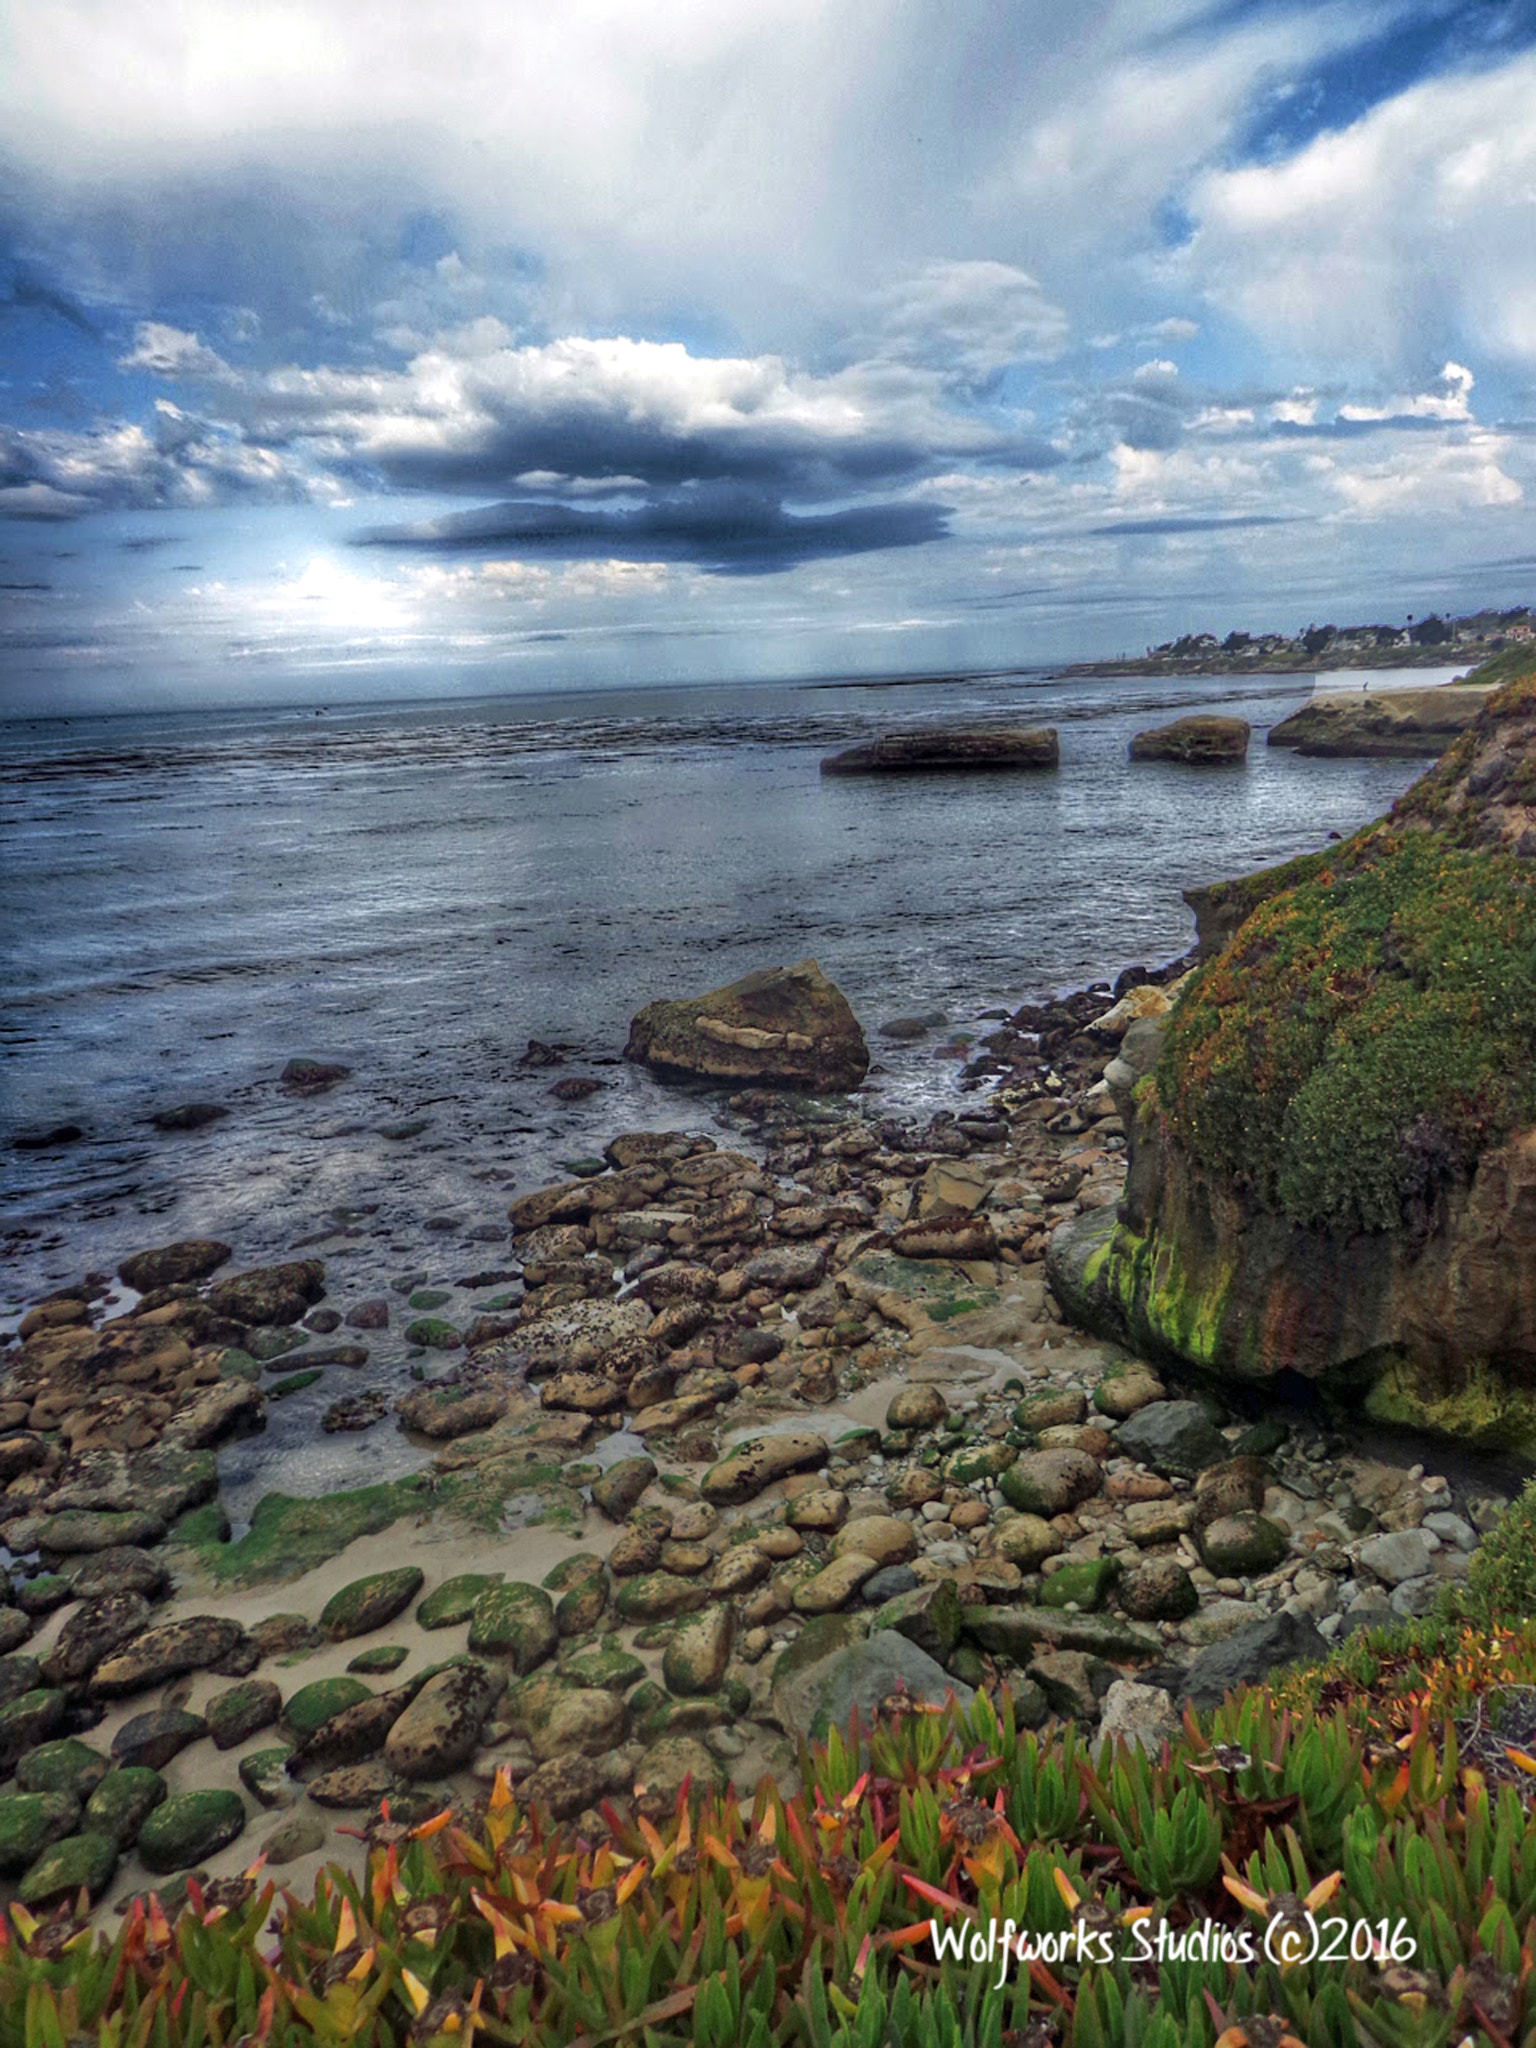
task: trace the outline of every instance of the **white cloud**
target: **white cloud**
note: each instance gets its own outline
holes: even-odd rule
[[[238,369],[192,335],[151,323],[139,329],[128,363],[203,384],[212,403],[258,443],[282,444],[303,435],[325,456],[369,465],[393,482],[449,489],[508,489],[531,471],[552,483],[568,476],[587,492],[603,478],[660,484],[731,477],[814,495],[925,467],[935,455],[1001,453],[1010,443],[1008,423],[989,423],[949,407],[938,372],[875,360],[824,377],[797,370],[780,357],[712,357],[692,354],[682,343],[573,336],[541,346],[509,347],[499,323],[479,323],[416,355],[404,369],[285,366],[261,372]]]
[[[1481,74],[1437,77],[1385,100],[1344,131],[1323,134],[1286,161],[1207,172],[1196,182],[1190,203],[1199,231],[1181,266],[1186,277],[1268,340],[1316,358],[1400,368],[1422,362],[1426,346],[1446,355],[1470,346],[1529,368],[1536,360],[1536,57],[1527,53]]]

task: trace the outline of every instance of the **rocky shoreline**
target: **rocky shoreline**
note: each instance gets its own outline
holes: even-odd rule
[[[495,1264],[436,1287],[445,1246],[382,1295],[332,1289],[319,1257],[230,1276],[231,1247],[202,1240],[149,1248],[114,1280],[97,1274],[33,1307],[0,1364],[0,1454],[6,1575],[0,1586],[0,1881],[33,1908],[88,1894],[100,1905],[236,1875],[260,1855],[295,1887],[377,1825],[482,1800],[497,1768],[557,1816],[599,1818],[604,1798],[655,1812],[692,1780],[795,1780],[799,1742],[885,1702],[1006,1686],[1030,1726],[1056,1716],[1143,1733],[1363,1624],[1425,1612],[1506,1503],[1357,1453],[1314,1414],[1247,1419],[1064,1322],[1045,1277],[1052,1230],[1118,1202],[1125,1173],[1124,1099],[1139,1023],[1165,1009],[1177,967],[1001,1017],[967,1069],[968,1106],[915,1126],[754,1088],[725,1105],[734,1145],[692,1130],[623,1133],[570,1181],[517,1195]],[[389,1428],[394,1401],[369,1380],[367,1346],[385,1328],[410,1340],[418,1379],[393,1418],[423,1461],[403,1478],[307,1501],[269,1495],[237,1537],[220,1496],[220,1462],[293,1382],[340,1367],[352,1384],[325,1412],[335,1432]]]

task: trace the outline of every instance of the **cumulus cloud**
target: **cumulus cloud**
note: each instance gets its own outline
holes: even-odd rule
[[[116,423],[88,432],[0,429],[0,515],[12,519],[74,519],[91,512],[173,506],[205,506],[243,497],[300,499],[316,488],[275,451],[251,445],[226,431],[189,417],[167,404],[149,428],[133,422]]]
[[[424,350],[401,369],[285,366],[262,372],[239,371],[198,338],[157,325],[140,328],[128,364],[198,381],[253,438],[273,446],[308,437],[397,487],[451,491],[509,486],[527,472],[577,479],[627,475],[654,487],[729,479],[821,497],[870,481],[916,475],[938,455],[970,454],[1047,465],[1056,458],[1046,444],[947,407],[935,376],[891,363],[866,363],[823,377],[795,370],[778,356],[739,358],[695,355],[682,343],[574,336],[543,345],[506,346],[500,335],[473,329],[465,342]]]
[[[1188,202],[1196,230],[1182,266],[1191,283],[1273,342],[1319,357],[1394,367],[1421,359],[1426,346],[1443,358],[1469,344],[1527,368],[1536,365],[1536,238],[1532,232],[1532,195],[1536,188],[1536,56],[1525,54],[1478,73],[1435,77],[1387,99],[1342,131],[1324,133],[1283,161],[1209,170],[1196,180]]]

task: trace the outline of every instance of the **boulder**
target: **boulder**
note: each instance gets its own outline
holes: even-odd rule
[[[1535,837],[1529,792],[1536,769],[1536,672],[1487,698],[1460,739],[1381,821],[1338,845],[1208,892],[1202,944],[1214,949],[1179,997],[1150,1086],[1138,1089],[1123,1203],[1056,1234],[1048,1262],[1053,1287],[1071,1316],[1149,1358],[1256,1381],[1284,1372],[1324,1382],[1371,1417],[1490,1447],[1536,1450],[1536,1064],[1519,994],[1536,949]]]
[[[324,1293],[324,1263],[316,1258],[247,1271],[216,1284],[208,1293],[207,1300],[216,1313],[246,1325],[276,1326],[295,1323]]]
[[[1059,765],[1059,743],[1055,728],[994,727],[973,728],[931,727],[885,735],[822,759],[821,774],[831,776],[1041,769],[1053,769]]]
[[[41,1907],[74,1899],[83,1890],[92,1902],[98,1901],[110,1883],[118,1860],[118,1845],[110,1835],[84,1832],[66,1837],[49,1848],[24,1875],[16,1889],[23,1905]]]
[[[1048,1519],[1066,1513],[1103,1490],[1103,1468],[1096,1459],[1081,1450],[1059,1449],[1028,1453],[1003,1471],[998,1482],[1005,1499],[1024,1514]]]
[[[808,1625],[794,1644],[781,1654],[773,1669],[772,1702],[775,1716],[791,1739],[821,1741],[832,1727],[846,1733],[855,1706],[866,1731],[887,1699],[900,1694],[917,1703],[942,1705],[951,1692],[969,1706],[973,1689],[953,1679],[938,1663],[896,1629],[883,1629],[865,1638],[861,1621],[837,1615]]]
[[[504,1389],[496,1386],[454,1386],[445,1388],[425,1386],[404,1397],[397,1406],[401,1427],[436,1441],[451,1440],[488,1429],[505,1415],[508,1400]]]
[[[670,1692],[679,1697],[698,1697],[717,1693],[726,1671],[735,1635],[734,1610],[727,1604],[708,1607],[681,1623],[674,1631],[663,1654],[663,1677]]]
[[[1164,1400],[1146,1405],[1121,1424],[1116,1437],[1117,1450],[1167,1476],[1193,1477],[1206,1468],[1228,1459],[1231,1448],[1197,1402]]]
[[[176,1707],[165,1707],[134,1716],[118,1730],[112,1741],[112,1761],[122,1767],[160,1771],[191,1743],[208,1734],[208,1723],[203,1717]]]
[[[136,1253],[123,1260],[118,1267],[118,1274],[125,1284],[141,1295],[161,1288],[183,1285],[203,1279],[231,1257],[231,1246],[216,1240],[184,1240],[170,1245]]]
[[[137,1840],[138,1852],[147,1869],[165,1875],[198,1866],[238,1837],[245,1827],[246,1811],[239,1795],[229,1791],[207,1790],[168,1797],[151,1812],[144,1821]]]
[[[473,1661],[452,1665],[431,1678],[391,1728],[385,1746],[385,1761],[403,1778],[415,1780],[445,1775],[468,1763],[479,1743],[480,1732],[502,1688],[500,1680],[483,1664]]]
[[[39,1746],[23,1757],[16,1770],[16,1782],[19,1789],[26,1793],[66,1792],[78,1802],[86,1801],[105,1776],[109,1768],[108,1758],[74,1737],[65,1737]]]
[[[275,1724],[282,1710],[281,1692],[275,1683],[261,1679],[250,1679],[211,1697],[206,1703],[205,1712],[209,1730],[215,1745],[221,1751],[238,1746],[254,1734]]]
[[[0,1795],[0,1874],[15,1876],[27,1868],[50,1846],[74,1831],[81,1811],[77,1798],[62,1792]]]
[[[468,1645],[470,1652],[506,1658],[520,1677],[533,1670],[554,1652],[559,1639],[553,1599],[543,1588],[519,1582],[489,1587],[478,1598],[473,1609]]]
[[[387,1624],[408,1606],[424,1583],[424,1572],[417,1566],[405,1566],[364,1577],[337,1591],[326,1603],[319,1618],[320,1629],[331,1641],[340,1641],[369,1633]]]
[[[108,1771],[87,1801],[82,1815],[85,1831],[108,1834],[122,1847],[130,1844],[136,1839],[144,1820],[168,1795],[168,1786],[158,1772],[142,1768],[120,1768]]]
[[[863,1033],[845,998],[811,958],[792,967],[761,970],[697,998],[652,1002],[634,1017],[624,1055],[665,1076],[709,1080],[740,1085],[782,1086],[824,1092],[848,1092],[862,1084],[870,1059]]]
[[[1245,761],[1251,731],[1247,721],[1234,717],[1196,714],[1134,735],[1128,751],[1132,761],[1156,761],[1192,765],[1223,765]]]
[[[831,1554],[834,1559],[857,1555],[869,1558],[876,1568],[907,1563],[917,1554],[918,1540],[916,1526],[896,1515],[861,1516],[847,1522],[832,1541]]]
[[[736,1505],[753,1499],[784,1476],[824,1463],[829,1453],[825,1437],[809,1432],[787,1432],[759,1437],[743,1443],[705,1474],[701,1489],[706,1500],[718,1505]]]
[[[1319,1661],[1328,1654],[1330,1646],[1311,1620],[1284,1610],[1242,1627],[1200,1651],[1181,1676],[1170,1680],[1169,1688],[1178,1702],[1186,1702],[1201,1711],[1217,1707],[1228,1692],[1238,1685],[1257,1683],[1274,1670],[1290,1663]]]
[[[51,1651],[43,1664],[43,1674],[49,1684],[70,1685],[86,1679],[106,1657],[124,1643],[143,1632],[149,1622],[149,1603],[140,1592],[124,1591],[81,1601],[65,1618]]]
[[[146,1631],[112,1653],[97,1666],[90,1682],[90,1691],[101,1700],[124,1697],[195,1670],[220,1669],[236,1658],[249,1642],[245,1630],[234,1621],[218,1616],[196,1615]]]

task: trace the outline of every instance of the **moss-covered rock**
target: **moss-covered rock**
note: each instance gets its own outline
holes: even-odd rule
[[[1117,1560],[1110,1558],[1071,1560],[1043,1580],[1041,1605],[1054,1608],[1073,1606],[1087,1613],[1102,1606],[1119,1572]]]
[[[470,1620],[477,1602],[483,1594],[503,1583],[504,1575],[500,1573],[486,1574],[465,1573],[457,1575],[443,1582],[418,1605],[415,1618],[420,1627],[431,1630],[459,1625]]]
[[[544,1588],[515,1582],[487,1589],[474,1604],[468,1644],[472,1653],[508,1659],[519,1676],[533,1670],[553,1653],[559,1638],[553,1602]]]
[[[294,1692],[283,1706],[281,1721],[283,1731],[297,1742],[307,1741],[325,1722],[346,1709],[372,1697],[371,1689],[356,1677],[341,1676],[313,1681]]]
[[[271,1681],[253,1678],[218,1693],[209,1699],[204,1710],[209,1732],[217,1748],[223,1750],[236,1747],[251,1736],[276,1723],[282,1710],[281,1690]]]
[[[58,1792],[67,1794],[77,1802],[85,1802],[110,1769],[108,1760],[102,1753],[76,1738],[64,1737],[39,1745],[22,1758],[16,1769],[16,1782],[21,1791],[28,1793]]]
[[[21,1695],[0,1709],[0,1773],[11,1770],[25,1753],[53,1736],[63,1721],[68,1702],[62,1689],[38,1688]]]
[[[424,1583],[424,1573],[418,1566],[405,1566],[363,1577],[338,1590],[324,1605],[319,1618],[320,1629],[334,1642],[365,1634],[387,1624],[406,1608]]]
[[[244,1804],[237,1793],[219,1790],[206,1790],[169,1797],[148,1815],[140,1830],[136,1849],[148,1870],[166,1874],[196,1867],[241,1835],[247,1818]]]
[[[420,1512],[424,1481],[415,1474],[400,1480],[308,1499],[272,1494],[262,1497],[253,1511],[250,1529],[237,1543],[205,1542],[192,1547],[197,1566],[220,1584],[235,1586],[278,1582],[298,1578],[342,1551],[357,1538],[380,1533],[405,1513]]]
[[[407,1645],[378,1645],[362,1651],[348,1662],[347,1668],[348,1674],[367,1675],[387,1675],[398,1669],[409,1657],[410,1651]]]
[[[645,1676],[646,1667],[641,1659],[618,1646],[576,1652],[563,1658],[560,1665],[561,1674],[576,1684],[623,1693],[637,1685]]]
[[[287,1772],[287,1764],[295,1751],[286,1745],[278,1745],[242,1756],[237,1767],[241,1782],[261,1806],[272,1808],[290,1804],[295,1795],[293,1783]]]
[[[1051,1248],[1051,1282],[1073,1313],[1151,1355],[1254,1378],[1285,1369],[1328,1380],[1342,1402],[1454,1432],[1470,1423],[1482,1440],[1536,1444],[1536,1285],[1536,835],[1536,660],[1524,677],[1488,698],[1471,728],[1381,823],[1297,864],[1229,887],[1230,912],[1172,1013],[1153,1075],[1136,1089],[1130,1174],[1120,1217],[1072,1226]]]
[[[0,1796],[0,1874],[14,1875],[26,1869],[49,1847],[74,1831],[80,1815],[79,1801],[65,1791],[41,1791]]]
[[[119,1844],[110,1834],[95,1832],[84,1832],[66,1837],[45,1851],[19,1881],[18,1895],[24,1906],[45,1907],[59,1900],[74,1899],[83,1888],[93,1903],[99,1900],[110,1883],[118,1862]]]
[[[110,1835],[121,1847],[129,1846],[136,1840],[144,1820],[168,1795],[168,1786],[158,1771],[141,1767],[126,1767],[109,1771],[87,1801],[82,1817],[84,1830]]]

